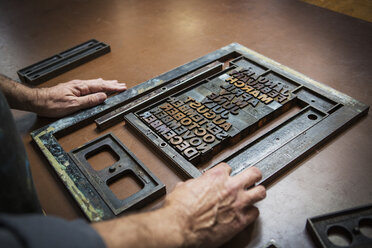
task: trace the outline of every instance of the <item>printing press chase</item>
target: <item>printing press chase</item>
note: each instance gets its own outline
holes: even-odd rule
[[[251,166],[257,166],[261,171],[263,176],[259,184],[267,184],[318,146],[368,112],[369,106],[242,46],[234,43],[109,98],[102,104],[56,121],[31,133],[34,140],[89,219],[95,221],[112,218],[131,208],[136,208],[147,204],[165,193],[165,185],[123,143],[123,137],[114,132],[102,132],[125,120],[128,125],[120,126],[137,132],[141,140],[153,147],[149,151],[161,156],[167,160],[166,165],[175,169],[186,178],[195,178],[200,176],[207,170],[222,161],[227,162],[232,169],[231,175],[235,175]],[[60,138],[95,121],[99,137],[69,151],[65,151],[59,142]],[[121,177],[129,175],[136,179],[143,188],[125,199],[118,199],[108,185]],[[106,149],[116,155],[117,161],[113,164],[99,170],[94,169],[88,159]],[[258,134],[257,130],[270,121],[279,118],[281,119]]]

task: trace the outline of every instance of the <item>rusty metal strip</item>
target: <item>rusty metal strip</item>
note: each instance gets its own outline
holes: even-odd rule
[[[92,199],[86,195],[87,194],[83,191],[90,190],[90,184],[77,168],[73,161],[69,160],[67,156],[63,156],[55,157],[55,153],[51,147],[57,143],[57,142],[52,135],[54,130],[50,127],[39,133],[33,137],[34,140],[41,150],[57,174],[80,206],[83,211],[88,218],[92,221],[97,221],[109,218],[113,216],[112,212],[105,206],[100,204],[98,201],[98,205],[96,199]],[[43,143],[46,139],[49,143]]]

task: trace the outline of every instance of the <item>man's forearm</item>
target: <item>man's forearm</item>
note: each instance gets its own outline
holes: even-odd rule
[[[1,74],[0,75],[0,88],[1,90],[4,94],[11,108],[16,109],[31,111],[34,106],[34,102],[37,97],[37,90],[28,87],[16,82],[9,78]]]
[[[184,239],[183,220],[181,215],[176,213],[173,209],[165,207],[151,212],[132,215],[112,220],[93,224],[93,228],[99,233],[109,248],[124,247],[144,247],[149,248],[154,247],[181,247],[185,243]]]

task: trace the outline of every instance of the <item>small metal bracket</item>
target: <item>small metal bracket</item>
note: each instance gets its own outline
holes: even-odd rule
[[[104,201],[109,207],[115,215],[117,215],[128,209],[141,206],[165,194],[166,190],[164,184],[124,145],[111,132],[91,141],[80,147],[71,151],[69,154],[74,161]],[[111,181],[124,176],[130,176],[135,178],[138,183],[142,186],[141,190],[124,199],[118,199],[110,189],[108,185]],[[113,164],[101,170],[97,171],[89,164],[87,158],[102,151],[104,149],[108,149],[115,153],[119,159]]]

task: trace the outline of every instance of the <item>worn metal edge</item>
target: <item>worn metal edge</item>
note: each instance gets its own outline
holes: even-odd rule
[[[53,132],[54,132],[53,127],[49,127],[35,135],[31,136],[35,142],[39,147],[44,155],[59,177],[65,185],[82,210],[83,212],[90,221],[98,221],[109,218],[109,216],[106,216],[104,210],[93,207],[88,195],[87,197],[79,188],[73,180],[66,171],[66,167],[73,165],[66,161],[65,165],[58,162],[54,154],[48,149],[44,143],[45,140],[42,138],[46,135],[52,136]],[[60,155],[64,157],[64,154]]]

